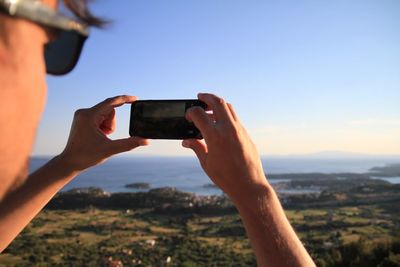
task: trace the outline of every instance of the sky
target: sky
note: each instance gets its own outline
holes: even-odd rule
[[[223,97],[234,106],[241,120],[253,139],[262,155],[308,154],[323,151],[339,151],[372,154],[400,154],[400,1],[394,0],[313,1],[299,0],[274,1],[260,0],[169,0],[124,0],[114,1],[98,0],[91,6],[94,12],[113,21],[105,30],[92,30],[78,65],[71,74],[61,77],[48,77],[48,101],[38,132],[33,155],[53,155],[61,152],[66,143],[74,111],[79,108],[92,106],[106,98],[121,94],[135,95],[142,99],[169,99],[196,98],[197,92],[211,92]],[[133,155],[190,155],[193,153],[181,147],[179,141],[152,141],[150,146],[127,152]],[[112,138],[128,137],[129,105],[117,109],[117,130]]]

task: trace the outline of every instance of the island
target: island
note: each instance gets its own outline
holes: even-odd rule
[[[134,183],[126,184],[125,186],[126,188],[139,189],[150,189],[151,187],[149,183],[143,182],[136,182],[138,183]]]

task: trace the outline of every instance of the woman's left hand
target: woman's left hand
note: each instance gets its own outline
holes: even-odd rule
[[[116,140],[112,140],[106,136],[114,132],[116,127],[115,108],[127,103],[132,103],[138,99],[134,96],[120,95],[106,100],[88,109],[80,109],[75,112],[68,141],[66,146],[60,157],[67,162],[74,171],[80,171],[103,162],[112,155],[128,151],[140,146],[144,146],[150,144],[147,139],[136,137],[132,137]]]

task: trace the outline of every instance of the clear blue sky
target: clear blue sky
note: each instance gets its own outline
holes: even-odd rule
[[[93,30],[76,69],[68,77],[48,77],[49,92],[48,102],[38,133],[34,154],[38,155],[59,153],[63,148],[67,138],[74,110],[91,106],[107,97],[122,94],[132,94],[144,99],[194,98],[198,92],[214,92],[233,104],[262,154],[297,154],[331,150],[376,154],[400,154],[400,0],[321,1],[265,1],[225,0],[177,1],[127,0],[111,1],[99,0],[91,7],[97,13],[114,21],[107,30]],[[139,149],[136,154],[184,155],[189,153],[173,141],[156,141],[151,147]],[[114,138],[128,136],[129,106],[117,110],[118,128]]]

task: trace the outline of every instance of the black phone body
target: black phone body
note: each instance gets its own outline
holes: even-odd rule
[[[139,100],[132,103],[131,108],[130,127],[129,132],[130,136],[136,136],[151,139],[187,139],[191,138],[202,139],[200,131],[196,128],[194,124],[185,119],[186,110],[195,105],[206,109],[206,104],[200,100],[190,99],[188,100]]]

